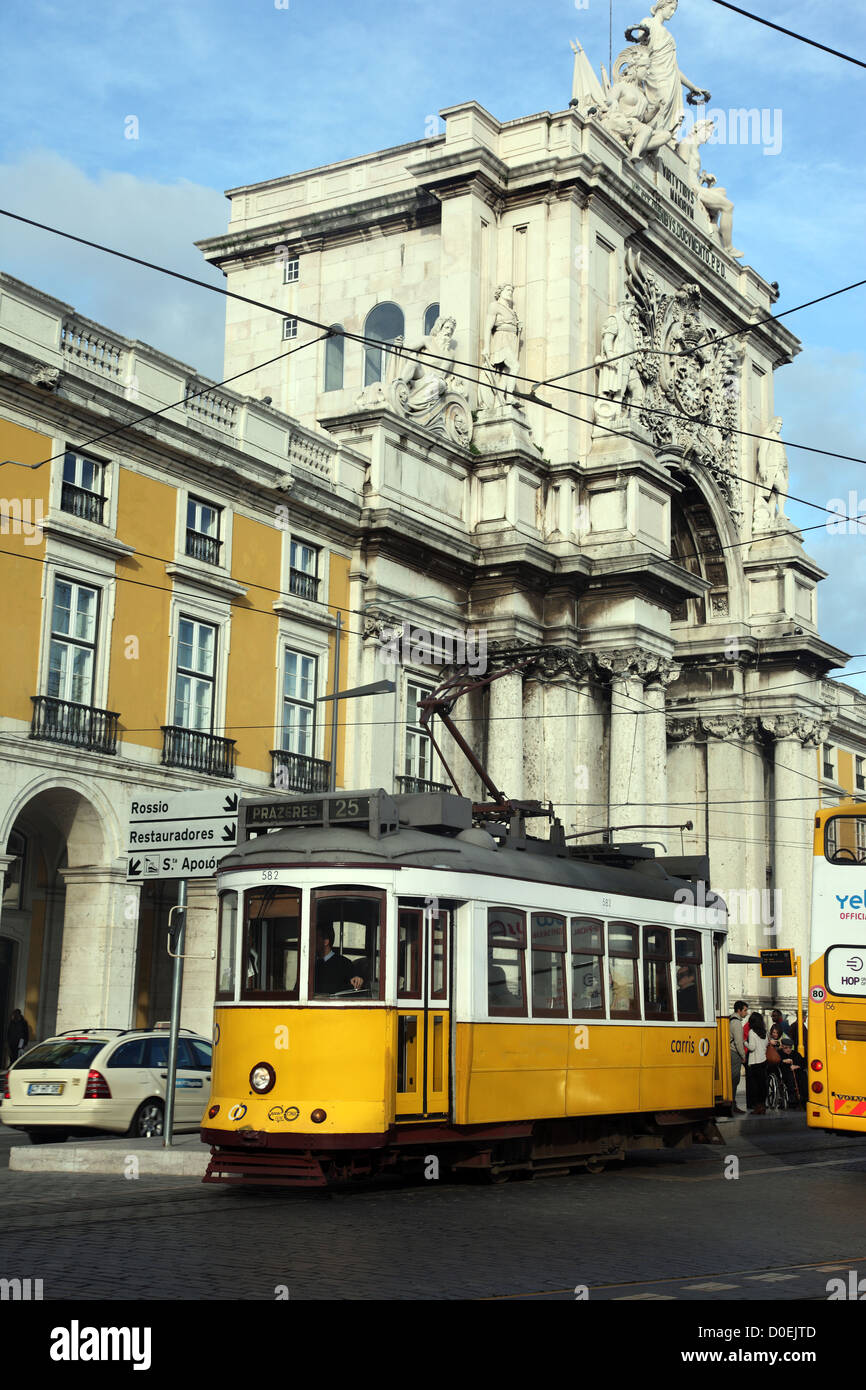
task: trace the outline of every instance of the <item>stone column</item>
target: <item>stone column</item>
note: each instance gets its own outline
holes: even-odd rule
[[[607,822],[610,713],[604,689],[600,687],[597,680],[585,676],[577,687],[577,710],[574,778],[576,790],[575,795],[574,832],[590,830]]]
[[[210,1037],[213,1029],[213,1010],[216,976],[216,958],[211,954],[218,949],[218,903],[215,878],[189,879],[187,886],[187,915],[184,952],[185,956],[182,995],[181,1024],[198,1032],[205,1037]]]
[[[644,687],[644,699],[648,707],[641,717],[644,733],[646,804],[646,817],[650,824],[661,825],[689,819],[668,807],[667,774],[666,689],[680,675],[680,668],[665,659],[660,659],[657,668],[650,676]]]
[[[522,729],[523,733],[523,794],[528,799],[536,799],[545,802],[552,798],[547,785],[545,750],[545,719],[548,689],[534,673],[525,680]],[[531,828],[533,833],[543,833],[544,822],[537,820]]]
[[[760,719],[761,725],[774,739],[774,798],[772,808],[774,831],[774,858],[772,884],[777,908],[776,943],[780,947],[791,947],[802,957],[804,974],[808,969],[812,856],[813,812],[818,790],[814,781],[815,763],[813,750],[826,736],[826,726],[811,718],[792,715]],[[779,999],[794,1008],[796,989],[794,980],[779,980]]]
[[[643,715],[646,710],[642,675],[645,659],[643,652],[612,654],[609,658],[598,659],[611,670],[610,699],[610,747],[608,788],[609,806],[608,819],[611,826],[639,824],[646,821],[645,769]],[[641,838],[642,831],[625,832],[618,839],[632,840]]]
[[[510,799],[522,799],[524,794],[523,757],[524,736],[523,709],[523,672],[516,671],[492,681],[489,687],[487,742],[487,768],[495,784]]]
[[[552,681],[544,687],[544,718],[542,727],[544,740],[544,799],[552,802],[556,813],[562,821],[565,833],[569,834],[579,828],[576,823],[577,804],[587,799],[586,789],[578,787],[576,756],[577,692],[573,682],[565,678]]]
[[[95,866],[73,867],[60,870],[66,889],[56,1027],[60,1031],[75,1027],[130,1027],[133,1023],[139,889],[137,885],[126,883],[124,865],[113,867]]]

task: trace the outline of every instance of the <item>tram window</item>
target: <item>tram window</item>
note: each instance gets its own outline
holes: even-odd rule
[[[572,918],[571,922],[572,942],[571,968],[572,972],[572,1012],[574,1017],[604,1017],[604,990],[603,969],[604,947],[604,927],[602,922],[595,919]]]
[[[646,1019],[674,1019],[670,971],[671,946],[669,929],[646,926],[644,930],[644,1015]]]
[[[700,934],[696,931],[676,930],[675,936],[676,980],[676,996],[677,1018],[681,1020],[700,1020],[704,1017],[701,975],[702,951]]]
[[[525,964],[526,944],[526,918],[523,912],[508,908],[490,907],[488,911],[488,1012],[496,1016],[526,1016]]]
[[[419,999],[421,995],[422,913],[416,909],[400,909],[398,921],[398,962],[397,966],[398,986],[398,998]]]
[[[238,896],[236,892],[226,892],[220,895],[219,914],[219,947],[217,996],[222,997],[234,997],[235,989],[238,904]]]
[[[328,890],[313,894],[310,997],[322,1000],[335,998],[343,1002],[380,998],[381,983],[380,960],[384,914],[384,894]]]
[[[245,971],[241,992],[243,998],[262,995],[298,999],[300,928],[300,891],[290,888],[274,887],[251,890],[245,894]]]
[[[622,922],[611,922],[608,927],[608,947],[611,1005],[610,1018],[640,1018],[640,1011],[637,970],[639,946],[637,926]]]
[[[432,918],[431,1000],[443,1000],[447,998],[448,988],[448,961],[447,957],[450,915],[446,912],[441,912]]]
[[[567,1006],[565,976],[566,924],[564,917],[556,914],[533,913],[531,918],[532,966],[532,1012],[534,1017],[567,1017]]]

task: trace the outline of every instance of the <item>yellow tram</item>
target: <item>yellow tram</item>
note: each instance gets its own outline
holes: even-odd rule
[[[431,1158],[446,1171],[482,1170],[495,1175],[600,1166],[638,1147],[661,1147],[717,1137],[712,1116],[732,1102],[726,997],[726,911],[721,900],[701,893],[641,846],[568,847],[556,822],[549,840],[529,838],[519,813],[506,822],[474,826],[472,802],[447,792],[396,795],[374,790],[240,804],[242,840],[219,865],[220,925],[212,1091],[201,1132],[213,1149],[205,1181],[323,1186],[335,1180],[390,1171],[428,1171]]]

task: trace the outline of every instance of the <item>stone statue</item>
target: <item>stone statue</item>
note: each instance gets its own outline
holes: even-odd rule
[[[368,385],[356,399],[356,406],[362,409],[387,409],[410,418],[426,428],[464,447],[469,447],[472,435],[472,417],[466,399],[466,385],[452,372],[456,351],[454,336],[456,321],[453,317],[439,316],[429,333],[409,342],[399,339],[390,345],[385,380]]]
[[[643,47],[627,51],[627,66],[617,64],[612,85],[608,83],[604,109],[600,112],[603,125],[630,147],[629,162],[635,163],[646,153],[651,153],[664,145],[673,143],[672,131],[654,124],[658,110],[644,90],[650,67],[649,52]]]
[[[398,356],[393,379],[395,383],[402,383],[409,388],[406,400],[407,413],[425,411],[431,406],[438,406],[440,398],[450,390],[458,389],[458,394],[466,394],[460,388],[463,383],[450,376],[456,353],[456,344],[453,337],[457,321],[452,317],[439,316],[430,332],[416,341],[402,343],[403,352],[410,352],[418,356]]]
[[[514,383],[507,379],[519,375],[519,355],[522,333],[522,327],[514,306],[514,286],[508,282],[498,286],[488,309],[484,339],[487,347],[482,356],[482,363],[487,373],[496,404],[509,405],[522,409],[521,403],[513,397]]]
[[[697,121],[688,134],[677,145],[677,153],[687,167],[687,180],[694,189],[710,220],[713,232],[718,236],[724,249],[734,258],[741,258],[744,254],[732,246],[732,228],[734,205],[727,196],[726,189],[716,186],[715,177],[701,169],[700,146],[709,139],[716,126],[712,119]]]
[[[646,93],[656,112],[653,122],[656,127],[676,135],[682,122],[684,114],[682,87],[686,87],[697,100],[695,104],[707,104],[710,99],[710,93],[695,86],[681,71],[678,64],[676,41],[665,25],[677,11],[679,0],[658,0],[651,8],[650,16],[641,20],[640,24],[626,31],[626,37],[632,40],[637,34],[647,50],[649,63],[645,86]]]
[[[780,438],[782,419],[774,416],[765,432],[766,437],[759,441],[757,452],[756,500],[753,530],[771,530],[775,521],[789,522],[784,513],[784,497],[787,493],[789,472],[785,447]]]
[[[594,360],[598,370],[597,399],[595,403],[595,419],[597,423],[609,424],[623,413],[623,403],[636,404],[643,399],[643,385],[637,372],[635,354],[636,341],[631,321],[631,307],[627,302],[613,309],[603,324],[600,351]],[[630,418],[628,423],[638,424]],[[630,417],[636,412],[628,411]]]

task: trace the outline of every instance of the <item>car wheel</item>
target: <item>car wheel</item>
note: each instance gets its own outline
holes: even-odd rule
[[[142,1103],[136,1112],[128,1132],[130,1136],[140,1138],[163,1135],[164,1121],[164,1106],[162,1101],[156,1098],[151,1098]]]
[[[31,1143],[35,1144],[54,1143],[58,1143],[65,1142],[68,1136],[68,1132],[64,1129],[48,1127],[37,1129],[32,1129],[25,1131],[29,1136]]]

